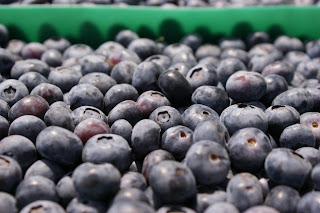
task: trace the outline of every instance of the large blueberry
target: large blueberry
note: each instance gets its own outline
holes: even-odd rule
[[[224,85],[226,85],[226,83],[229,77],[234,73],[241,70],[247,70],[247,69],[244,63],[238,59],[236,58],[226,58],[226,59],[220,61],[218,68],[217,66],[217,71],[219,79],[220,82]]]
[[[96,87],[104,94],[112,87],[118,83],[111,77],[104,73],[98,72],[93,72],[85,75],[80,79],[79,84],[91,84]]]
[[[58,67],[51,71],[48,77],[49,82],[59,87],[64,93],[69,91],[73,86],[77,85],[82,76],[81,71],[76,69],[72,67],[65,67],[61,66],[63,67]]]
[[[99,119],[95,118],[89,118],[82,121],[75,127],[74,132],[81,140],[83,143],[84,145],[87,141],[87,140],[94,136],[98,134],[110,133],[111,131],[109,126],[103,121]]]
[[[90,213],[105,213],[107,209],[107,204],[104,202],[99,201],[85,198],[78,197],[73,199],[72,200],[68,205],[65,210],[69,213],[83,212]]]
[[[47,213],[65,213],[65,210],[57,203],[52,201],[46,200],[39,200],[31,203],[24,207],[20,212],[21,213],[31,213],[36,210],[37,211],[39,211]]]
[[[218,202],[209,206],[204,212],[205,213],[239,213],[239,211],[236,207],[236,206],[229,202]]]
[[[144,60],[150,56],[154,55],[159,53],[159,50],[155,42],[149,39],[145,38],[138,38],[129,43],[128,47],[128,50],[134,51],[142,60]]]
[[[73,119],[71,113],[72,112],[67,105],[63,102],[55,102],[58,103],[62,103],[66,105],[64,106],[57,106],[52,105],[49,109],[44,116],[44,122],[45,122],[47,126],[57,126],[62,127],[71,131],[73,131],[74,127]]]
[[[273,74],[277,74],[285,78],[285,80],[290,84],[294,77],[294,70],[288,63],[281,61],[277,61],[271,64],[270,64],[263,69],[262,74],[262,75],[267,76]]]
[[[63,53],[63,58],[66,59],[74,57],[75,58],[80,58],[93,52],[92,48],[87,45],[83,44],[76,44],[69,46]]]
[[[71,177],[67,175],[60,179],[56,186],[56,190],[58,195],[60,199],[60,203],[65,207],[69,204],[72,199],[79,196],[76,190],[75,190],[73,181]]]
[[[4,192],[8,192],[10,193],[14,192],[15,189],[22,179],[22,171],[20,166],[17,161],[10,157],[4,155],[0,155],[0,190]]]
[[[122,61],[115,65],[112,69],[110,75],[118,84],[123,83],[131,84],[132,82],[132,80],[133,74],[137,67],[137,65],[135,62],[129,61]]]
[[[136,123],[142,119],[142,114],[140,108],[140,107],[135,101],[129,100],[125,100],[116,105],[109,113],[108,116],[110,126],[111,125],[116,121],[122,119],[124,119],[128,121],[131,125],[135,125]]]
[[[63,101],[63,93],[61,89],[55,85],[48,83],[42,83],[31,90],[30,95],[37,95],[42,97],[47,101],[49,105],[57,101]]]
[[[320,201],[319,203],[320,196],[320,192],[316,191],[312,191],[307,193],[303,196],[302,196],[298,204],[297,208],[297,212],[302,213],[316,213],[320,211]]]
[[[16,213],[18,212],[15,196],[14,198],[11,194],[4,192],[0,192],[0,200],[2,201],[0,205],[0,212],[9,213]]]
[[[131,140],[132,128],[133,128],[132,126],[127,120],[123,119],[119,119],[112,124],[111,129],[111,133],[114,134],[121,136],[125,139],[126,139],[129,144],[131,144]]]
[[[102,111],[97,108],[90,106],[82,106],[72,111],[72,116],[75,127],[76,126],[82,121],[89,118],[96,118],[101,120],[105,122],[106,123],[108,122],[108,118],[107,117]]]
[[[55,49],[62,53],[71,45],[69,41],[65,38],[61,37],[54,36],[56,37],[51,37],[44,41],[44,45],[49,49]]]
[[[127,212],[136,213],[155,213],[155,210],[147,204],[145,202],[129,201],[118,201],[120,202],[115,202],[108,210],[107,212],[110,213],[129,213]]]
[[[197,212],[202,213],[211,205],[215,203],[222,202],[226,201],[227,199],[227,193],[224,191],[216,191],[212,193],[198,193],[197,196]]]
[[[106,61],[106,57],[102,55],[86,55],[82,57],[79,62],[80,62],[82,75],[84,75],[95,72],[108,74],[109,75],[111,71],[111,67],[110,66]]]
[[[146,190],[147,186],[146,180],[144,176],[141,173],[137,172],[133,172],[129,171],[122,176],[120,186],[121,189],[134,188],[136,188],[142,190]]]
[[[316,141],[316,147],[319,147],[320,143],[320,113],[316,112],[308,112],[303,114],[302,114],[300,119],[300,123],[308,126],[312,131],[315,137]]]
[[[1,99],[5,101],[11,106],[15,104],[18,101],[29,94],[28,88],[21,82],[17,80],[12,79],[8,79],[0,83],[0,99]]]
[[[285,91],[288,90],[288,84],[285,79],[281,76],[276,74],[272,74],[264,77],[267,84],[267,88],[266,92],[262,98],[260,100],[267,106],[269,106],[272,102],[272,101],[276,96]]]
[[[217,74],[216,69],[214,66],[206,64],[199,64],[190,69],[187,74],[186,78],[192,87],[193,91],[194,90],[201,86],[206,85],[216,86],[218,83],[218,78]]]
[[[149,119],[150,119],[154,121],[160,126],[161,130],[162,134],[163,133],[168,129],[174,126],[181,125],[182,125],[182,119],[181,115],[179,111],[173,107],[169,106],[162,106],[157,108],[150,114]]]

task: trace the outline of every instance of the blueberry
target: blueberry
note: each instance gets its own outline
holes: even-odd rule
[[[258,44],[251,48],[249,52],[249,57],[251,58],[255,55],[268,55],[272,56],[275,61],[280,60],[282,60],[283,56],[283,53],[272,44],[268,43],[260,43],[262,44]]]
[[[0,155],[0,190],[4,192],[12,193],[15,189],[22,179],[22,171],[20,166],[17,161],[10,157],[4,155]]]
[[[29,94],[28,88],[21,82],[17,80],[12,79],[8,79],[0,83],[0,99],[1,99],[7,102],[10,106],[10,107],[13,105],[18,101]]]
[[[11,194],[4,192],[0,192],[0,200],[3,202],[0,205],[0,212],[12,213],[16,213],[18,212],[15,196],[14,198]]]
[[[302,156],[311,163],[313,167],[320,162],[320,153],[318,149],[311,147],[303,147],[296,150],[296,152]]]
[[[119,119],[112,124],[111,129],[111,133],[114,134],[121,136],[125,139],[126,139],[129,144],[131,144],[131,140],[132,126],[128,121],[123,119]]]
[[[119,43],[112,41],[108,41],[103,43],[97,48],[98,49],[94,52],[97,54],[102,55],[108,58],[108,57],[114,53],[124,50],[126,49]],[[112,62],[111,64],[109,60],[105,61],[110,64],[112,67]]]
[[[228,58],[221,60],[217,69],[218,77],[220,82],[224,85],[225,85],[229,77],[234,73],[241,70],[247,70],[247,69],[244,63],[238,59],[236,58]]]
[[[157,108],[150,114],[149,119],[154,121],[160,126],[161,130],[162,134],[163,133],[168,129],[175,126],[180,125],[182,125],[182,119],[181,115],[178,110],[170,106],[161,106]]]
[[[136,188],[142,190],[146,190],[147,186],[146,180],[144,176],[140,173],[136,172],[133,172],[129,171],[122,176],[120,186],[121,189],[125,189]]]
[[[238,71],[230,76],[226,83],[226,90],[228,94],[233,100],[241,102],[257,101],[266,93],[267,85],[265,80],[263,76],[260,74],[256,72],[242,71]]]
[[[120,173],[113,165],[108,163],[96,164],[91,163],[87,162],[88,163],[83,163],[78,166],[74,171],[72,177],[76,191],[80,194],[79,195],[85,198],[90,198],[96,200],[106,200],[109,198],[111,198],[118,192],[120,184]]]
[[[138,39],[134,39],[128,46],[128,50],[134,51],[134,52],[138,54],[139,57],[143,60],[144,60],[150,56],[160,53],[155,42],[149,39],[145,38],[136,38]]]
[[[209,194],[207,193],[198,193],[197,196],[197,212],[202,213],[211,205],[215,203],[222,202],[226,201],[227,199],[227,195],[225,191],[216,191],[214,192]]]
[[[220,59],[212,56],[208,56],[204,58],[200,60],[199,60],[198,64],[200,65],[201,64],[205,64],[210,65],[216,67],[218,67],[220,62]]]
[[[21,55],[22,48],[27,44],[23,41],[18,39],[12,39],[10,40],[9,40],[7,45],[6,48],[9,52],[15,55]]]
[[[60,179],[56,186],[56,190],[58,195],[60,199],[60,203],[65,207],[70,203],[73,198],[78,197],[78,194],[75,189],[73,181],[71,177],[67,175]]]
[[[139,121],[142,119],[142,114],[139,106],[135,101],[129,100],[125,100],[127,101],[123,101],[118,104],[109,112],[108,117],[109,121],[109,125],[111,125],[116,121],[120,119],[124,119],[126,120],[133,126]]]
[[[297,212],[306,213],[315,213],[320,211],[320,204],[318,201],[318,200],[320,197],[320,192],[316,191],[311,191],[313,192],[309,192],[302,196],[298,204],[297,208]]]
[[[214,57],[219,57],[221,53],[221,49],[217,46],[212,44],[204,44],[200,46],[196,49],[195,55],[198,60],[200,60],[209,56]]]
[[[82,76],[81,72],[71,67],[58,67],[53,70],[50,73],[48,77],[49,83],[53,84],[59,87],[64,93],[69,91],[73,86],[77,85]]]
[[[129,212],[136,213],[155,213],[155,210],[147,204],[143,202],[131,201],[122,201],[114,203],[107,211],[109,213],[125,213]]]
[[[298,112],[302,114],[303,113],[312,110],[314,105],[313,96],[306,89],[302,88],[293,88],[291,89],[286,91],[282,93],[275,97],[272,103],[273,106],[278,105],[288,105],[294,107]]]
[[[111,131],[109,126],[103,121],[99,119],[95,118],[89,118],[82,121],[75,127],[74,132],[81,140],[83,143],[84,144],[92,137],[97,134],[110,133]]]
[[[196,51],[201,45],[203,41],[203,37],[202,39],[201,35],[194,33],[195,34],[190,34],[185,36],[181,38],[180,43],[183,44],[187,45],[188,46],[194,51]]]
[[[278,95],[288,90],[288,84],[285,79],[281,76],[276,74],[272,74],[264,77],[265,80],[267,85],[267,89],[265,94],[264,95],[260,100],[267,106],[271,105],[273,99]]]
[[[306,47],[306,53],[307,53],[309,57],[313,59],[314,58],[320,57],[320,42],[319,40],[316,40],[312,41],[308,41],[310,42],[306,43],[305,49]]]
[[[182,53],[175,55],[172,57],[172,64],[180,63],[184,63],[188,65],[189,67],[193,67],[197,65],[197,61],[193,53],[187,52],[182,52]]]
[[[183,62],[178,62],[173,64],[167,69],[170,70],[174,70],[180,72],[185,78],[187,74],[191,67],[187,64]]]
[[[246,49],[246,45],[245,44],[241,39],[233,38],[226,38],[222,39],[219,43],[219,47],[223,50],[233,48],[245,50]]]
[[[149,203],[148,199],[143,191],[137,188],[124,188],[126,189],[121,189],[114,198],[112,202],[114,203],[119,202],[132,201],[139,202],[143,202],[149,205]]]
[[[308,112],[303,114],[302,114],[300,119],[300,123],[308,126],[312,131],[315,137],[316,141],[316,146],[314,147],[318,148],[320,144],[320,127],[319,129],[320,121],[320,114],[316,112]]]
[[[53,182],[49,179],[45,177],[39,176],[32,176],[25,178],[21,181],[17,187],[15,194],[15,196],[17,200],[18,208],[21,209],[27,205],[35,201],[40,200],[48,200],[56,202],[58,202],[59,199],[56,191],[54,182]]]
[[[300,200],[300,196],[298,191],[288,186],[282,185],[280,185],[275,187],[271,190],[266,198],[265,203],[265,205],[272,207],[276,209],[280,212],[287,213],[296,212],[296,209],[298,204]],[[283,204],[285,203],[286,205]]]
[[[197,213],[194,210],[187,207],[182,206],[178,205],[166,205],[162,207],[157,210],[157,213],[163,213],[172,212],[176,212],[193,213]]]
[[[9,127],[9,123],[7,119],[4,117],[0,115],[0,139],[2,139],[7,136],[8,136]]]
[[[38,42],[32,42],[27,44],[22,48],[21,52],[21,56],[25,59],[32,59],[32,58],[36,59],[40,59],[42,55],[47,49],[44,45]]]
[[[117,64],[122,61],[131,61],[137,64],[139,64],[141,61],[140,57],[135,52],[130,50],[125,49],[123,50],[119,50],[114,52],[110,54],[108,60],[112,67],[113,66]]]
[[[186,78],[190,84],[193,90],[194,90],[201,86],[206,85],[216,86],[218,82],[218,78],[216,70],[214,66],[204,64],[202,65],[198,65],[190,69],[187,74]]]
[[[227,201],[231,203],[236,206],[238,210],[242,212],[249,208],[253,206],[259,205],[263,203],[263,191],[258,179],[256,177],[249,173],[240,173],[236,175],[229,181],[229,182],[227,186]]]
[[[52,84],[48,83],[42,83],[35,87],[34,87],[30,93],[30,95],[38,95],[42,97],[50,104],[51,104],[57,101],[62,101],[63,99],[63,94],[60,88]]]
[[[223,50],[220,57],[223,61],[223,59],[232,58],[236,58],[238,59],[246,65],[248,64],[249,60],[248,53],[245,51],[241,49],[233,48],[229,48],[224,50]]]
[[[75,58],[80,58],[84,56],[92,53],[93,52],[92,48],[87,45],[83,44],[76,44],[69,46],[63,53],[63,58],[66,59],[74,57]]]
[[[0,116],[1,116],[7,119],[8,117],[8,112],[10,109],[10,108],[9,104],[5,101],[1,99],[0,100]]]
[[[84,75],[95,72],[108,74],[109,75],[111,71],[111,67],[110,66],[106,61],[106,57],[102,55],[84,55],[80,60],[81,69],[82,75]]]
[[[171,58],[165,55],[156,54],[158,55],[154,55],[149,57],[144,61],[150,61],[155,63],[161,66],[165,70],[169,68],[172,63]]]
[[[189,46],[188,46],[184,44],[174,43],[175,44],[171,44],[164,48],[166,49],[163,50],[163,54],[169,56],[167,57],[173,58],[173,57],[182,53],[191,53],[192,55],[193,51]]]
[[[237,131],[243,128],[250,127],[254,127],[259,129],[264,132],[266,132],[268,128],[268,121],[266,116],[264,112],[259,108],[252,105],[242,104],[236,104],[228,107],[221,113],[220,120],[226,127],[227,128],[230,135],[232,135]]]
[[[122,84],[118,84],[113,86],[109,89],[105,95],[104,100],[105,110],[106,112],[110,112],[116,105],[123,101],[127,100],[131,100],[136,101],[139,95],[138,92],[134,87],[129,84],[124,83]]]
[[[126,47],[134,40],[138,39],[139,37],[136,33],[130,30],[122,30],[116,35],[115,40],[115,41],[121,44],[125,47]]]
[[[266,66],[274,62],[274,58],[272,56],[266,55],[254,55],[250,60],[248,64],[248,69],[253,71],[261,73]]]
[[[290,64],[293,68],[296,68],[299,63],[303,63],[309,61],[310,59],[308,55],[303,52],[299,51],[290,51],[292,52],[288,52],[285,56],[284,61],[285,61]]]
[[[62,65],[62,60],[63,60],[61,52],[55,49],[48,49],[42,54],[41,59],[43,61],[49,65],[51,67],[57,67]]]
[[[293,151],[287,148],[278,148],[272,150],[268,155],[265,161],[264,167],[269,178],[277,184],[281,184],[290,186],[294,188],[299,189],[303,186],[308,179],[311,173],[312,165],[300,155]],[[281,167],[278,166],[281,165]]]
[[[248,209],[243,213],[258,213],[256,212],[263,213],[280,213],[280,212],[273,208],[268,206],[260,205],[259,206],[255,206]]]
[[[289,148],[295,150],[302,147],[315,147],[316,141],[312,131],[309,127],[303,124],[296,124],[289,126],[284,129],[280,136],[279,143],[280,141],[280,146],[283,147]]]
[[[304,50],[304,46],[301,40],[298,39],[298,38],[281,35],[283,36],[279,36],[274,42],[275,47],[282,51],[282,52],[297,51],[302,51]]]
[[[108,123],[108,119],[106,115],[100,110],[97,108],[90,106],[82,106],[72,111],[72,116],[75,127],[76,126],[82,121],[89,118],[96,118],[101,120],[105,122],[106,123]]]
[[[50,160],[59,164],[68,166],[73,165],[80,161],[81,157],[82,147],[82,142],[75,134],[68,130],[60,127],[55,126],[51,126],[46,128],[40,132],[37,138],[36,142],[36,146],[37,150],[42,157],[46,159]]]
[[[57,182],[60,180],[65,173],[65,172],[61,166],[51,161],[45,159],[41,159],[33,163],[28,169],[25,174],[24,178],[30,177],[33,176],[42,176],[47,178],[51,180],[56,183]]]
[[[43,83],[48,83],[48,80],[42,75],[36,72],[29,72],[20,76],[18,80],[25,84],[27,87],[29,91],[31,91],[37,86]]]
[[[80,197],[72,199],[72,200],[68,205],[65,210],[69,213],[83,212],[90,213],[105,213],[107,209],[107,205],[103,202],[95,200],[92,200],[84,198],[78,198]]]
[[[260,32],[255,32],[251,34],[247,37],[247,44],[250,48],[253,47],[258,44],[264,43],[268,43],[270,40],[269,36],[266,32],[258,31]]]
[[[48,38],[48,39],[44,41],[44,45],[49,49],[55,49],[62,53],[71,45],[69,41],[65,38],[59,37],[52,37]]]
[[[1,46],[5,44],[9,39],[9,34],[8,30],[4,25],[0,24],[0,44]]]
[[[138,65],[134,62],[130,61],[121,61],[112,68],[110,75],[118,84],[125,83],[130,84],[132,83],[132,79],[134,72],[136,69]]]
[[[66,106],[67,107],[58,106],[52,107],[54,106],[53,104],[45,114],[44,117],[44,122],[45,122],[47,126],[57,126],[62,127],[71,131],[75,130],[74,129],[74,124],[73,119],[71,114],[71,110]],[[60,102],[56,102],[54,103],[58,103]],[[60,103],[65,103],[63,102],[62,102]]]
[[[320,69],[319,65],[314,61],[308,61],[308,60],[299,63],[296,68],[296,72],[298,72],[300,73],[307,79],[317,78],[318,73]]]
[[[12,54],[7,50],[0,47],[0,72],[1,74],[5,74],[10,73],[11,68],[14,66],[15,62],[15,60]],[[0,39],[1,40],[1,37]],[[1,42],[0,43],[1,45]]]
[[[232,204],[228,202],[219,202],[211,205],[203,212],[206,213],[239,213],[238,209]]]
[[[82,152],[82,158],[83,162],[100,163],[109,163],[114,165],[119,171],[123,173],[127,171],[132,162],[131,157],[131,149],[128,143],[125,139],[120,136],[112,134],[97,134],[89,139],[85,145]]]
[[[31,213],[36,210],[37,211],[41,211],[47,213],[65,213],[64,209],[58,204],[58,203],[47,200],[39,200],[34,202],[33,202],[24,207],[20,212],[23,213]]]
[[[292,67],[287,63],[282,61],[277,61],[275,62],[270,64],[263,69],[262,74],[262,75],[267,76],[273,74],[277,74],[285,78],[285,80],[290,84],[294,77],[294,71]]]

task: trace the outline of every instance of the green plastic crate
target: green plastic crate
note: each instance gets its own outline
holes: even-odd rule
[[[189,8],[167,9],[156,7],[143,7],[135,6],[129,7],[101,6],[30,6],[23,7],[10,6],[0,6],[0,22],[8,27],[12,38],[17,38],[29,41],[42,41],[48,37],[56,35],[68,37],[73,43],[83,42],[95,47],[105,41],[113,39],[115,35],[119,30],[127,28],[136,32],[142,37],[147,37],[155,39],[164,39],[169,42],[176,42],[185,34],[196,32],[201,34],[206,41],[215,42],[223,36],[231,36],[243,38],[251,32],[256,31],[266,31],[273,37],[282,34],[299,37],[303,39],[313,39],[320,38],[320,7],[301,7],[289,6],[267,7],[229,8],[222,9],[208,8]]]

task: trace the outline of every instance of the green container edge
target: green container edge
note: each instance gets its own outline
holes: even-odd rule
[[[250,33],[257,31],[264,31],[269,33],[272,38],[282,34],[298,37],[302,39],[320,39],[320,7],[311,6],[307,7],[286,6],[268,7],[224,8],[219,9],[215,8],[186,8],[168,9],[157,7],[129,6],[131,7],[105,6],[39,6],[0,6],[0,23],[8,27],[11,38],[21,39],[29,42],[34,41],[42,42],[49,37],[54,36],[62,36],[67,38],[74,43],[85,43],[95,47],[104,42],[109,40],[113,40],[117,32],[123,29],[129,29],[135,31],[142,37],[146,37],[161,40],[165,40],[170,43],[179,41],[182,36],[191,33],[198,33],[204,37],[205,42],[216,42],[223,37],[235,37],[244,38]]]

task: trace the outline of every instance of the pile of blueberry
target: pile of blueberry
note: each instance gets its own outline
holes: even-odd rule
[[[72,44],[65,38],[50,38],[42,43],[33,42],[29,43],[15,39],[9,40],[9,33],[4,26],[0,25],[0,138],[0,213],[82,213],[149,213],[153,212],[246,213],[320,213],[320,161],[320,40],[302,42],[297,38],[282,35],[271,42],[269,36],[262,31],[249,35],[246,41],[235,38],[225,38],[217,44],[204,43],[200,35],[196,34],[185,35],[178,43],[168,44],[141,37],[129,30],[121,30],[113,41],[107,41],[95,50],[85,44]]]
[[[109,5],[128,6],[132,5],[145,6],[155,6],[167,8],[186,7],[203,7],[226,8],[234,8],[252,6],[271,6],[286,5],[305,6],[316,5],[320,6],[320,0],[0,0],[0,4],[28,5],[33,4],[52,4],[59,5],[63,4],[68,5],[73,5],[77,4],[86,5]]]

